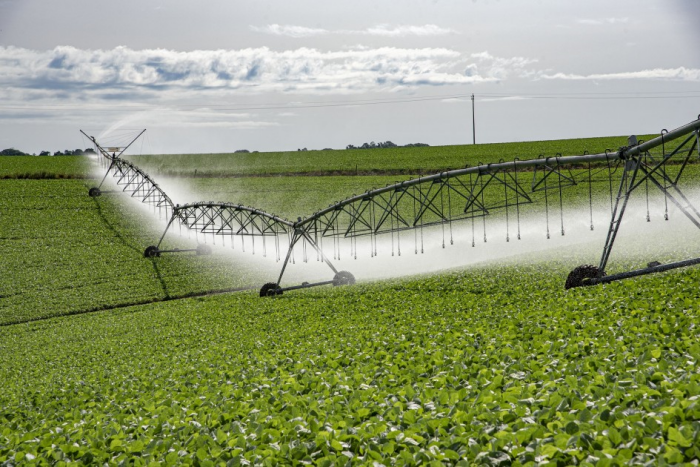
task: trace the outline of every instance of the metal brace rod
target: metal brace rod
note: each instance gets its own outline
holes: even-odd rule
[[[691,259],[654,266],[605,276],[596,278],[587,279],[583,281],[583,285],[593,285],[612,282],[618,280],[644,275],[666,271],[678,268],[700,264],[700,257]]]
[[[165,229],[156,246],[156,248],[159,248],[172,223],[176,220],[176,215],[177,214],[173,213]]]
[[[603,249],[601,260],[599,266],[599,271],[604,271],[610,256],[614,242],[619,230],[620,224],[626,208],[629,198],[631,192],[628,187],[634,184],[634,180],[638,172],[640,163],[637,159],[631,159],[626,161],[625,168],[621,179],[619,188],[606,239]],[[629,179],[631,171],[631,183]]]
[[[280,284],[286,268],[289,263],[295,244],[303,237],[296,229],[290,241],[289,250],[288,248],[287,254],[283,263],[282,268],[280,274],[276,283],[277,287]]]
[[[667,196],[669,200],[685,214],[696,227],[700,228],[700,222],[692,213],[688,211],[688,209],[692,210],[696,215],[700,216],[697,210],[684,195],[681,190],[674,186],[674,188],[678,194],[688,205],[684,206],[662,185],[652,176],[649,176],[649,180]],[[643,172],[645,170],[642,168]]]

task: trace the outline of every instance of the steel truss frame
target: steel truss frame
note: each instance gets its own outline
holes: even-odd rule
[[[591,183],[590,165],[605,163],[610,171],[611,164],[624,166],[601,259],[596,277],[587,277],[580,285],[614,281],[618,276],[603,277],[629,199],[633,192],[649,180],[700,229],[700,213],[678,187],[678,183],[694,151],[700,158],[700,117],[695,121],[639,145],[634,137],[630,137],[630,146],[622,148],[616,153],[587,154],[576,156],[562,156],[486,164],[449,171],[398,183],[364,193],[336,203],[294,224],[295,231],[286,260],[276,284],[280,284],[293,247],[302,238],[319,251],[319,239],[323,237],[340,237],[351,238],[367,235],[372,236],[435,225],[449,225],[451,234],[452,222],[489,215],[497,209],[504,209],[507,220],[509,215],[508,208],[515,207],[519,216],[519,206],[532,202],[531,194],[539,191],[545,193],[545,202],[548,190],[558,189],[561,204],[561,189],[578,184],[576,178],[571,172],[572,167],[589,167],[588,182]],[[502,197],[489,196],[490,205],[483,194],[488,188],[502,190]],[[666,172],[671,165],[681,167],[673,178]],[[661,146],[661,155],[655,158],[650,151]],[[528,170],[532,172],[529,187],[525,185]],[[337,275],[336,270],[326,257],[322,257]],[[671,142],[679,143],[668,151]],[[670,269],[669,265],[663,265],[663,270]]]
[[[567,288],[604,282],[700,263],[700,258],[663,265],[652,265],[645,269],[607,276],[605,272],[630,196],[642,186],[654,185],[700,229],[700,214],[677,185],[694,152],[700,157],[700,116],[697,120],[646,142],[638,143],[635,137],[630,137],[629,146],[621,148],[616,152],[551,157],[486,164],[446,171],[393,184],[342,200],[305,218],[292,222],[257,209],[231,203],[205,202],[174,206],[170,200],[147,175],[131,164],[103,150],[102,154],[111,161],[110,169],[124,190],[156,207],[169,206],[171,214],[166,228],[157,245],[147,248],[145,256],[154,256],[162,252],[183,250],[159,250],[160,246],[168,230],[176,220],[182,226],[204,234],[234,237],[273,237],[288,236],[289,247],[277,281],[264,286],[260,295],[274,295],[286,290],[331,283],[336,285],[355,282],[352,275],[336,269],[321,247],[323,237],[336,239],[369,236],[376,256],[376,236],[386,234],[394,235],[407,230],[420,231],[425,227],[442,226],[444,248],[447,228],[452,243],[452,222],[484,218],[496,212],[504,212],[507,227],[511,215],[519,219],[521,206],[532,203],[534,194],[540,194],[548,204],[551,190],[558,190],[561,216],[561,232],[564,236],[562,190],[582,182],[592,183],[592,175],[607,171],[612,193],[612,173],[621,167],[622,171],[616,197],[611,202],[611,218],[599,266],[582,266],[587,272],[575,269],[567,280]],[[280,287],[287,266],[293,259],[293,249],[300,243],[311,245],[319,258],[335,273],[334,280],[285,288]],[[572,168],[585,168],[589,170],[578,177],[571,172]],[[546,233],[549,239],[549,216]],[[506,240],[510,241],[510,232],[506,232]],[[419,250],[416,239],[415,254]]]
[[[130,162],[120,159],[114,159],[111,164],[108,174],[111,172],[115,179],[117,187],[122,187],[122,192],[130,193],[130,197],[138,199],[143,203],[151,206],[167,218],[171,216],[174,209],[174,204],[168,196],[149,175]]]
[[[274,237],[276,250],[279,251],[279,245],[278,240],[280,236],[289,235],[293,228],[293,223],[287,220],[254,208],[232,203],[200,202],[174,207],[169,221],[157,245],[148,248],[155,248],[157,252],[174,251],[172,250],[160,250],[160,246],[170,228],[176,220],[184,227],[205,235],[237,237],[251,237],[254,242],[255,237]],[[263,242],[264,254],[266,254],[265,244]]]
[[[142,203],[152,206],[161,215],[165,214],[166,219],[172,215],[174,204],[168,196],[149,175],[132,163],[121,158],[121,156],[146,130],[144,129],[124,147],[108,148],[103,147],[97,142],[95,137],[87,135],[82,129],[81,133],[91,140],[101,156],[100,160],[108,162],[106,173],[97,187],[90,188],[89,193],[91,197],[96,197],[104,193],[101,189],[107,177],[111,174],[116,180],[116,185],[122,188],[122,192],[130,193],[131,198],[139,199]]]

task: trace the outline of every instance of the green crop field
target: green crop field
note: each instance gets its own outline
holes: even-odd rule
[[[481,163],[493,163],[501,160],[510,161],[517,157],[521,159],[529,159],[541,156],[554,157],[558,154],[565,155],[602,153],[608,150],[614,152],[627,144],[627,137],[614,137],[476,145],[396,148],[365,150],[325,150],[298,152],[215,154],[149,155],[128,157],[131,161],[153,175],[190,176],[208,177],[298,174],[319,174],[333,173],[342,175],[394,173],[401,174],[424,174],[446,169],[477,165]],[[649,140],[656,135],[648,135],[639,138]]]
[[[3,197],[0,201],[0,269],[3,273],[0,289],[0,324],[11,323],[164,299],[215,290],[257,286],[262,279],[255,277],[255,272],[241,263],[234,269],[226,258],[166,257],[157,261],[143,258],[144,247],[158,239],[163,230],[153,226],[150,213],[129,209],[130,198],[105,197],[96,200],[88,197],[85,182],[76,180],[1,180]],[[173,247],[187,247],[183,243]]]
[[[588,288],[562,290],[567,272],[590,257],[576,249],[557,250],[543,256],[531,254],[431,275],[289,292],[276,298],[260,299],[258,289],[269,273],[235,257],[182,255],[143,259],[143,247],[156,241],[163,229],[151,212],[135,209],[129,196],[109,194],[89,199],[87,167],[71,172],[87,180],[55,180],[54,158],[29,158],[21,162],[0,159],[0,173],[16,175],[0,181],[0,434],[0,465],[32,464],[233,465],[451,465],[560,465],[681,464],[700,459],[699,269],[691,268]],[[358,162],[358,176],[228,178],[231,173],[191,179],[190,190],[207,198],[250,204],[289,217],[309,213],[334,201],[395,180],[396,176],[368,174],[375,166]],[[201,162],[204,172],[221,170],[213,161],[235,155],[168,162],[172,173],[189,173]],[[352,166],[358,153],[370,160],[382,151],[335,151],[341,166]],[[626,259],[635,264],[652,251],[660,261],[677,253],[651,245]],[[384,171],[419,166],[424,161],[418,156],[384,166]],[[488,157],[508,159],[513,146],[492,147]],[[205,293],[251,286],[255,289],[209,296]],[[687,241],[681,254],[697,256],[694,242]],[[312,153],[294,153],[297,167]],[[609,195],[602,184],[595,192],[604,199]],[[585,195],[578,186],[566,199]],[[691,167],[691,181],[698,177],[696,165]]]
[[[83,156],[3,156],[0,160],[0,179],[63,179],[86,178],[87,158]]]

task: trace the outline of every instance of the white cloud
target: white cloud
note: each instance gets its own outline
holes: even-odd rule
[[[466,59],[459,52],[444,48],[407,49],[390,47],[353,49],[327,52],[311,48],[277,51],[264,48],[233,50],[201,50],[186,52],[158,49],[135,50],[121,46],[110,50],[89,50],[60,46],[48,51],[38,51],[13,47],[0,47],[0,86],[85,96],[108,92],[117,100],[121,94],[138,92],[161,96],[168,90],[195,92],[210,89],[253,92],[277,91],[284,92],[360,92],[410,86],[472,83],[493,80],[497,76],[483,76],[473,72],[466,75],[458,63]],[[489,56],[490,64],[499,67],[520,63],[522,59],[500,59]]]
[[[448,28],[443,28],[433,24],[428,24],[421,26],[414,26],[406,25],[392,26],[388,24],[381,24],[359,31],[352,31],[350,33],[393,37],[416,36],[435,36],[452,34],[456,34],[456,31]]]
[[[610,17],[605,18],[601,18],[593,19],[587,18],[577,19],[576,23],[584,25],[593,25],[595,26],[604,25],[625,24],[629,22],[629,19],[626,17],[620,18]]]
[[[659,68],[639,71],[610,73],[603,73],[584,75],[560,73],[541,75],[541,78],[555,80],[664,80],[687,81],[695,82],[700,81],[700,69],[696,69],[680,67],[679,68],[667,69]]]
[[[69,112],[62,111],[61,107],[35,108],[29,107],[25,109],[13,110],[11,114],[7,111],[0,115],[0,120],[10,120],[14,123],[25,124],[54,124],[58,118],[64,124],[71,124],[77,126],[85,125],[86,121],[93,121],[98,114],[101,120],[109,121],[116,115],[128,115],[121,118],[120,123],[126,122],[129,126],[135,126],[153,128],[159,127],[166,128],[222,128],[240,130],[256,130],[279,126],[280,123],[259,118],[255,115],[208,108],[190,109],[185,109],[174,107],[159,107],[143,110],[131,110],[130,106],[121,104],[109,109],[114,112],[104,112],[104,106],[92,105],[86,105],[79,108],[71,108]]]
[[[312,48],[301,48],[283,51],[274,51],[264,47],[235,50],[198,50],[185,52],[161,49],[134,50],[126,47],[103,50],[89,50],[60,46],[46,52],[14,47],[0,47],[0,97],[5,105],[22,106],[70,101],[77,106],[92,103],[108,103],[110,108],[118,104],[151,107],[191,99],[195,102],[207,101],[213,96],[222,99],[272,92],[291,94],[352,94],[372,92],[389,92],[427,87],[473,84],[517,79],[576,80],[670,80],[700,82],[700,70],[692,68],[655,69],[584,75],[536,69],[537,60],[526,57],[497,57],[486,51],[467,55],[448,48],[427,48],[363,47],[334,51],[324,51]]]
[[[432,24],[421,25],[417,26],[413,25],[392,25],[383,23],[363,29],[357,30],[329,30],[318,28],[310,28],[306,26],[270,24],[262,27],[254,26],[250,26],[251,30],[262,33],[296,38],[307,37],[331,34],[342,35],[363,35],[393,37],[420,36],[436,36],[452,34],[457,34],[457,31]]]
[[[288,25],[271,24],[262,27],[250,26],[251,30],[262,33],[282,36],[286,36],[295,38],[315,36],[330,33],[326,29],[310,28],[302,26]]]
[[[279,123],[273,121],[257,120],[248,115],[245,119],[241,115],[209,109],[199,109],[192,111],[174,111],[170,109],[156,109],[143,112],[140,119],[140,124],[150,128],[154,127],[175,128],[227,128],[241,130],[253,130],[279,126]]]
[[[482,73],[486,77],[501,80],[513,75],[521,77],[527,77],[532,76],[535,72],[529,69],[528,67],[538,62],[538,60],[524,57],[514,57],[506,58],[493,56],[487,51],[470,54],[470,58],[476,61],[476,63],[470,63],[465,70],[465,74],[469,75]]]

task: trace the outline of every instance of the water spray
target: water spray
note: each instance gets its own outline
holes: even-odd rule
[[[246,238],[251,240],[253,254],[255,250],[255,239],[274,238],[276,260],[282,258],[279,239],[286,237],[288,246],[277,281],[262,285],[260,296],[279,295],[286,291],[322,285],[349,285],[356,281],[349,271],[338,271],[332,262],[340,259],[341,240],[350,242],[350,254],[356,258],[358,238],[368,238],[372,257],[377,257],[376,237],[391,235],[391,254],[401,256],[401,233],[413,231],[413,252],[424,251],[425,230],[438,227],[442,233],[442,245],[454,243],[453,224],[463,220],[471,222],[472,246],[475,245],[475,220],[481,219],[483,224],[483,241],[487,241],[486,218],[505,218],[505,241],[510,242],[511,221],[517,224],[516,242],[521,240],[521,217],[528,208],[532,213],[544,205],[546,238],[551,239],[550,224],[558,222],[557,231],[566,236],[564,212],[565,193],[576,186],[587,184],[590,230],[593,231],[593,183],[602,183],[610,190],[610,220],[601,258],[597,265],[588,264],[577,267],[567,276],[565,289],[596,284],[699,264],[700,257],[666,264],[650,263],[645,268],[609,275],[605,272],[631,195],[641,187],[645,188],[648,201],[648,186],[656,187],[663,195],[666,207],[669,201],[700,229],[700,213],[678,186],[687,165],[695,153],[700,157],[700,117],[696,120],[644,143],[631,135],[627,146],[603,153],[548,157],[486,164],[446,171],[393,184],[342,200],[295,222],[254,208],[232,203],[204,202],[176,206],[147,174],[119,157],[133,142],[118,150],[120,155],[99,146],[94,137],[89,137],[109,164],[105,179],[111,172],[125,193],[166,212],[168,223],[158,243],[145,249],[144,257],[157,257],[164,253],[195,252],[200,255],[210,253],[212,249],[174,250],[159,249],[170,227],[175,223],[195,233],[239,240],[244,248]],[[295,249],[302,249],[301,260],[307,263],[310,251],[334,273],[332,280],[281,287],[287,266],[296,262]],[[332,239],[333,259],[324,252],[323,238]],[[91,196],[99,196],[101,185],[91,190]]]

